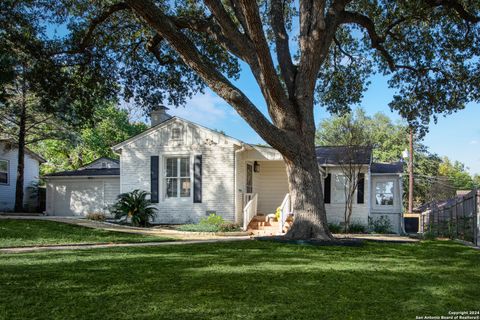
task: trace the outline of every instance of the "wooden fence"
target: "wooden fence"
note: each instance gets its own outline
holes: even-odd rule
[[[440,205],[435,204],[426,211],[421,214],[420,221],[421,232],[426,233],[430,233],[437,237],[446,237],[454,239],[458,239],[472,243],[476,245],[480,245],[480,227],[479,223],[480,217],[480,190],[474,190],[467,194],[447,201]]]

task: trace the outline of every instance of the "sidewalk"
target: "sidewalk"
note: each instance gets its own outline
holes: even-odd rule
[[[153,226],[152,228],[139,228],[125,225],[121,225],[107,222],[101,222],[75,217],[42,216],[29,216],[23,215],[19,216],[9,215],[0,215],[0,219],[33,220],[41,220],[52,221],[76,225],[90,228],[106,230],[107,231],[121,232],[154,236],[167,237],[179,240],[200,240],[223,239],[234,239],[248,236],[247,232],[210,233],[177,231],[173,229]]]
[[[139,247],[149,247],[158,246],[175,245],[196,244],[211,243],[226,242],[250,240],[252,238],[248,237],[225,238],[221,239],[199,240],[175,241],[156,242],[134,243],[106,243],[75,245],[76,244],[68,245],[54,245],[40,246],[26,247],[4,248],[0,248],[0,254],[19,253],[24,253],[48,251],[69,250],[83,250],[103,248]]]

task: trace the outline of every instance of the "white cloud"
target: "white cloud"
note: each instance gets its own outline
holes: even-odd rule
[[[231,107],[221,98],[215,95],[211,91],[206,91],[205,94],[196,94],[191,100],[187,102],[185,107],[172,108],[167,112],[171,115],[178,116],[190,121],[206,126],[212,127],[220,123],[231,114]]]
[[[475,145],[479,143],[479,141],[477,140],[472,140],[471,139],[470,144]]]

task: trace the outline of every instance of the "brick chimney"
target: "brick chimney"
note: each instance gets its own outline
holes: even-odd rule
[[[170,109],[162,105],[158,106],[156,106],[152,108],[152,110],[150,114],[151,121],[151,125],[152,127],[157,125],[171,118],[171,116],[167,113],[165,112]]]

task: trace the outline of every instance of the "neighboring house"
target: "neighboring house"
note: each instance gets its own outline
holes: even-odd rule
[[[284,161],[279,152],[270,147],[249,144],[178,117],[171,117],[166,112],[167,108],[161,107],[153,110],[151,128],[113,147],[120,156],[119,175],[109,175],[109,179],[119,181],[119,194],[137,189],[145,190],[151,193],[151,199],[159,211],[154,222],[165,224],[177,224],[197,222],[201,218],[212,213],[220,215],[226,220],[243,224],[245,228],[255,215],[274,213],[279,206],[286,217],[290,214],[287,176]],[[401,232],[402,207],[401,202],[401,165],[371,164],[371,149],[365,149],[360,165],[364,166],[360,195],[356,199],[352,221],[368,224],[368,217],[388,216],[396,232]],[[91,211],[107,210],[107,204],[111,203],[111,198],[106,199],[106,192],[94,175],[87,175],[85,169],[48,176],[47,201],[47,213],[56,215],[67,214],[84,215]],[[343,222],[342,181],[340,170],[332,155],[341,153],[341,147],[321,148],[317,149],[320,171],[327,184],[325,196],[331,201],[326,205],[329,222]],[[100,167],[94,173],[104,179],[109,169]],[[81,182],[82,189],[77,192],[70,192]],[[57,184],[57,179],[62,179],[62,184]],[[57,199],[61,199],[62,204],[56,204]]]
[[[18,148],[16,148],[14,143],[7,139],[0,139],[0,211],[8,212],[13,210],[15,205],[16,183],[17,178],[18,156]],[[28,211],[35,211],[38,205],[38,194],[37,190],[39,179],[39,166],[46,161],[42,157],[28,149],[25,150],[24,181],[24,208]]]
[[[46,182],[46,211],[48,215],[67,216],[84,216],[89,213],[100,212],[108,212],[108,207],[114,203],[120,191],[119,164],[119,160],[102,157],[74,171],[67,171],[50,174],[45,176]]]

